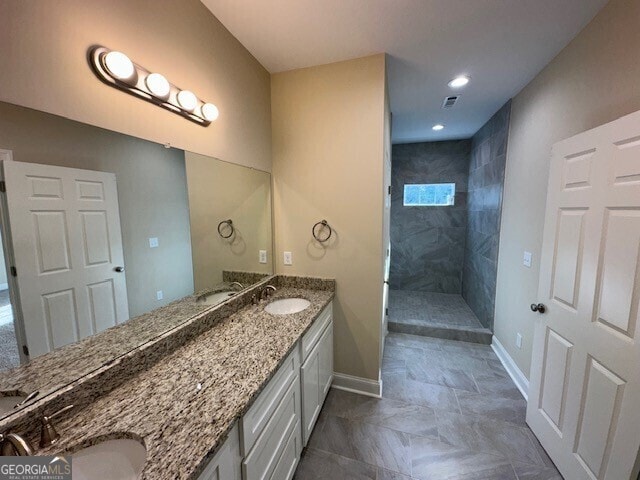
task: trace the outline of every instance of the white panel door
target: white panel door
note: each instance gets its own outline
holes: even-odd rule
[[[14,256],[22,316],[29,353],[32,358],[106,329],[129,319],[116,182],[115,175],[109,173],[10,161],[4,161],[3,165],[9,221],[10,239]]]
[[[538,318],[535,331],[533,360],[527,421],[566,479],[628,480],[638,474],[633,468],[640,446],[640,348],[637,328],[640,296],[640,111],[556,144],[553,149],[547,203],[539,293],[540,298],[546,305],[546,312]]]

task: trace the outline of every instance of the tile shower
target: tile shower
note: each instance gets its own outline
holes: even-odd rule
[[[493,322],[501,212],[510,110],[509,101],[470,139],[462,140],[393,145],[392,154],[391,253],[390,275],[389,326],[390,331],[410,333],[483,343],[490,343]],[[450,206],[403,206],[404,184],[436,184],[441,183],[456,183],[455,205]]]

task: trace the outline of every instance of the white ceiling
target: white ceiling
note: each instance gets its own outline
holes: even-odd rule
[[[201,0],[265,68],[272,73],[344,60],[382,52],[388,53],[388,76],[393,122],[393,143],[472,137],[498,108],[522,89],[595,15],[607,0],[264,0]],[[459,91],[463,96],[452,110],[441,110],[441,104],[445,96],[452,94],[446,82],[461,72],[472,76],[471,84]],[[435,133],[430,127],[436,123],[445,123],[445,130]]]

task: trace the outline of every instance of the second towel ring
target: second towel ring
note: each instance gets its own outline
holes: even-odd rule
[[[318,242],[323,243],[327,242],[331,238],[333,231],[332,229],[326,220],[322,220],[316,223],[312,228],[312,235]],[[319,237],[319,232],[324,228],[328,228],[328,235],[324,238]],[[316,230],[319,225],[321,227],[316,234]]]
[[[235,230],[233,223],[231,219],[221,221],[218,225],[217,229],[219,234],[222,238],[227,239],[231,237],[234,234]],[[228,226],[230,231],[228,235],[224,235],[222,232],[223,225],[227,225]]]

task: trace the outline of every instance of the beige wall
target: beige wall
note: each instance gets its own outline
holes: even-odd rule
[[[584,30],[526,87],[513,99],[507,161],[498,271],[495,326],[495,334],[524,373],[528,376],[531,362],[533,328],[538,315],[529,311],[529,304],[537,300],[538,280],[550,153],[552,144],[558,141],[640,109],[640,64],[637,53],[640,49],[640,3],[636,0],[611,0]],[[534,264],[531,270],[522,266],[523,250],[533,251]],[[522,349],[515,348],[515,340],[518,331],[524,335]]]
[[[182,150],[166,149],[160,145],[37,111],[0,102],[0,149],[13,150],[13,160],[20,161],[102,171],[116,173],[130,316],[136,316],[194,292],[189,225],[189,212],[184,156]],[[159,248],[149,249],[148,237],[158,237]],[[156,300],[156,290],[164,290],[164,300]]]
[[[0,0],[0,16],[3,20],[0,30],[0,100],[29,107],[138,137],[269,171],[271,166],[270,75],[198,0]],[[163,109],[99,82],[86,61],[88,47],[96,44],[122,51],[142,67],[160,72],[179,87],[193,90],[200,97],[217,105],[220,111],[220,118],[206,129]]]
[[[222,281],[222,270],[230,270],[263,273],[272,273],[273,250],[272,246],[271,177],[268,173],[224,162],[213,158],[187,152],[185,154],[189,200],[195,291],[201,291]],[[217,227],[220,221],[232,219],[236,233],[230,239],[224,239],[218,234]],[[259,250],[267,250],[268,264],[259,263]]]
[[[385,58],[382,54],[359,59],[272,75],[273,164],[276,254],[276,269],[278,273],[329,277],[337,279],[337,296],[334,304],[335,326],[335,372],[377,380],[379,373],[383,270],[382,263],[383,147],[385,77]],[[325,249],[312,242],[311,226],[325,218],[336,231],[332,240]],[[283,266],[282,251],[292,251],[294,266]]]

